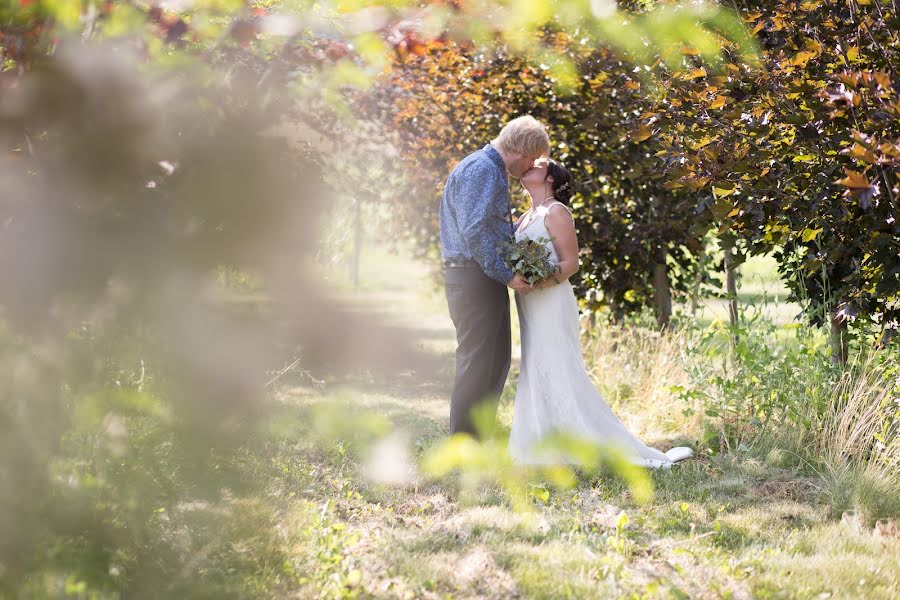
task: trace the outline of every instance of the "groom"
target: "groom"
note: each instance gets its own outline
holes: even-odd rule
[[[518,292],[527,293],[531,287],[505,264],[498,250],[499,243],[514,237],[507,174],[519,179],[538,158],[549,155],[550,143],[545,127],[531,116],[521,116],[506,124],[496,139],[463,159],[450,174],[445,185],[440,210],[440,226],[443,262],[445,267],[445,289],[450,315],[457,333],[456,374],[451,399],[450,431],[477,435],[469,413],[476,406],[501,394],[510,367],[511,353],[510,313],[507,286]]]

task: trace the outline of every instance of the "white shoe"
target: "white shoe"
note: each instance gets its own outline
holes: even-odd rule
[[[676,447],[665,452],[666,456],[674,462],[676,462],[690,458],[694,455],[692,449],[688,447]]]

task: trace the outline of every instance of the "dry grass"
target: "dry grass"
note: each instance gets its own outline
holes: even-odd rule
[[[622,482],[606,477],[580,480],[575,490],[551,489],[549,499],[535,502],[533,515],[518,514],[501,491],[485,487],[474,500],[465,501],[452,477],[394,488],[371,486],[353,455],[326,451],[294,457],[303,485],[279,485],[295,494],[283,504],[283,515],[316,507],[318,528],[338,526],[341,532],[312,538],[319,546],[297,550],[303,557],[321,556],[319,564],[299,563],[314,573],[295,596],[406,598],[556,598],[561,597],[724,598],[900,597],[900,541],[895,520],[871,521],[858,512],[835,513],[834,486],[821,474],[803,472],[789,456],[803,449],[774,444],[759,454],[702,455],[669,471],[652,473],[656,497],[647,505],[637,505]],[[661,336],[648,330],[601,327],[585,333],[585,361],[598,386],[621,418],[648,442],[696,435],[701,426],[696,416],[686,417],[672,387],[690,385],[683,363],[690,340],[682,333]],[[390,385],[359,385],[343,389],[360,412],[373,411],[407,433],[413,458],[444,436],[450,371],[427,382],[400,376]],[[886,400],[871,374],[845,381],[834,393],[846,400],[817,425],[815,453],[860,468],[884,482],[893,471],[874,466],[862,450],[874,424],[873,399]],[[453,334],[440,301],[407,293],[394,304],[403,308],[405,318],[429,324],[427,347],[452,361]],[[300,407],[326,400],[329,392],[298,394],[285,388],[286,401]],[[509,421],[510,385],[499,418]],[[290,457],[299,446],[287,439],[281,455]],[[862,494],[858,489],[846,506],[851,511]],[[616,527],[623,512],[629,517],[626,528]],[[810,432],[797,439],[798,447],[808,442]]]
[[[684,368],[683,350],[688,342],[686,331],[676,331],[666,334],[640,327],[586,326],[584,333],[584,351],[586,364],[598,388],[623,421],[633,430],[642,434],[668,435],[674,434],[680,437],[698,437],[701,425],[699,417],[687,419],[673,396],[673,388],[690,386],[690,380]]]

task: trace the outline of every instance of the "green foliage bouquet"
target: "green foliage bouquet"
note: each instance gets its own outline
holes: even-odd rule
[[[558,265],[552,264],[550,251],[546,244],[554,239],[541,237],[534,239],[524,238],[518,241],[510,240],[502,243],[499,248],[501,255],[514,272],[522,276],[527,281],[532,284],[550,277],[559,269]]]

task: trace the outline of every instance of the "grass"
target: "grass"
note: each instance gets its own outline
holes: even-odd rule
[[[779,325],[790,327],[801,312],[800,305],[788,301],[788,289],[777,275],[777,263],[771,255],[748,257],[746,261],[738,267],[736,277],[737,295],[740,309],[748,309]],[[676,311],[676,315],[681,315],[703,325],[728,321],[728,302],[724,298],[700,298],[697,314],[692,317],[686,307]],[[721,282],[721,287],[724,291],[724,273],[719,278]]]
[[[474,497],[461,495],[458,481],[451,476],[434,482],[416,473],[408,483],[392,487],[374,485],[364,477],[365,451],[310,452],[295,461],[315,476],[302,488],[287,485],[294,495],[284,507],[285,516],[317,506],[322,518],[341,527],[340,541],[316,539],[339,555],[339,561],[325,552],[314,576],[291,592],[304,598],[308,594],[413,598],[519,597],[744,598],[900,597],[900,540],[885,520],[874,526],[854,510],[854,489],[837,513],[834,491],[859,479],[834,473],[831,487],[826,476],[803,468],[776,445],[753,453],[704,453],[670,471],[651,472],[656,494],[650,504],[636,504],[623,482],[611,477],[583,477],[574,489],[547,488],[548,493],[534,497],[534,513],[515,513],[500,488],[484,483]],[[390,285],[389,291],[368,280],[359,296],[390,304],[395,315],[429,332],[422,346],[443,356],[449,368],[424,380],[411,375],[393,377],[390,382],[343,381],[341,391],[358,410],[371,410],[402,430],[414,461],[445,434],[455,338],[439,291],[421,283],[430,279],[425,268],[375,250],[367,253],[363,271]],[[586,355],[597,383],[623,420],[647,441],[663,449],[684,441],[696,445],[703,425],[696,415],[683,416],[683,405],[667,389],[688,383],[676,363],[682,340],[646,332],[602,331],[586,338]],[[329,392],[298,386],[283,385],[280,395],[286,406],[303,409],[326,402]],[[516,370],[514,366],[497,416],[508,428]],[[280,451],[291,453],[297,440],[284,439]],[[402,281],[383,275],[403,272]]]
[[[361,286],[353,289],[338,271],[329,274],[341,298],[380,309],[394,321],[410,325],[422,350],[436,358],[434,370],[324,377],[289,368],[275,382],[276,411],[254,442],[214,467],[234,471],[244,484],[199,495],[195,476],[156,454],[168,444],[148,431],[139,439],[147,451],[118,457],[114,464],[91,458],[97,451],[94,437],[72,447],[70,461],[88,477],[94,463],[133,469],[133,481],[169,491],[176,501],[133,498],[142,492],[125,481],[111,481],[129,493],[84,487],[85,502],[109,502],[111,522],[126,516],[132,541],[110,556],[102,536],[84,537],[77,531],[47,541],[40,569],[32,573],[9,597],[426,598],[900,598],[900,493],[896,434],[877,429],[897,394],[885,387],[877,369],[860,366],[832,380],[822,341],[784,323],[754,321],[733,356],[714,327],[681,328],[665,336],[635,325],[584,329],[584,356],[595,383],[621,419],[646,442],[659,448],[690,444],[698,455],[668,471],[649,472],[655,494],[644,504],[618,475],[579,473],[573,488],[532,481],[526,497],[530,512],[515,511],[508,489],[493,480],[472,483],[469,471],[431,479],[421,469],[424,457],[446,438],[455,340],[442,292],[425,266],[371,245],[363,253]],[[518,348],[497,415],[500,432],[510,428]],[[870,442],[877,433],[887,440],[883,460],[874,460]],[[721,374],[728,359],[740,366],[732,377]],[[764,420],[749,426],[748,405]],[[766,412],[789,404],[795,412]]]

